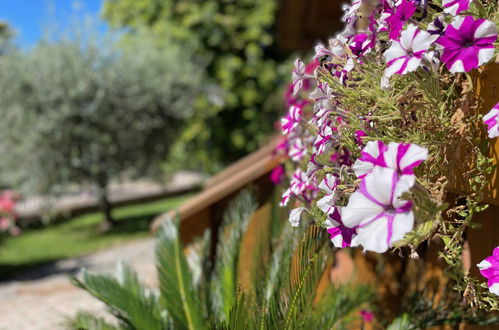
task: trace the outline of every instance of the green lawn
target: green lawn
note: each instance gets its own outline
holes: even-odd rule
[[[76,217],[68,221],[52,225],[42,228],[25,230],[20,237],[7,237],[0,246],[0,279],[8,278],[30,267],[66,258],[80,256],[126,241],[137,238],[146,237],[149,233],[149,223],[156,215],[177,207],[190,196],[188,195],[142,204],[118,208],[112,212],[119,224],[109,232],[105,233],[100,232],[100,222],[103,216],[99,213],[93,213]]]

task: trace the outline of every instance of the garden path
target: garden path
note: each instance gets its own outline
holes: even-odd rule
[[[104,305],[82,290],[75,287],[70,283],[70,276],[76,274],[83,267],[93,272],[102,272],[115,273],[117,261],[122,260],[133,267],[138,273],[141,280],[148,285],[153,287],[157,285],[154,263],[154,238],[147,238],[134,241],[83,257],[59,261],[49,265],[36,268],[25,273],[14,280],[9,282],[0,283],[0,330],[11,330],[64,329],[64,320],[69,316],[74,316],[78,310],[85,310],[99,316],[106,316]]]

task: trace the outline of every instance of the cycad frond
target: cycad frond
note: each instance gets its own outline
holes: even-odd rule
[[[216,314],[219,320],[227,320],[233,307],[236,303],[237,296],[238,274],[237,275],[240,248],[242,237],[246,230],[251,216],[256,210],[257,204],[253,196],[249,191],[245,190],[238,195],[231,204],[224,216],[222,225],[219,232],[219,240],[216,252],[216,261],[212,278],[211,295],[213,310]]]
[[[171,220],[163,223],[159,231],[156,247],[156,263],[158,274],[160,291],[161,303],[175,322],[175,328],[183,328],[192,330],[203,329],[203,316],[201,306],[196,295],[196,291],[193,286],[192,278],[178,233],[178,222]]]
[[[160,311],[157,298],[154,294],[141,285],[137,278],[135,273],[127,266],[122,263],[118,263],[118,278],[104,274],[91,274],[84,270],[82,273],[82,280],[74,278],[72,283],[85,290],[106,304],[113,315],[123,324],[125,328],[138,329],[165,329],[168,325],[167,317]]]
[[[66,322],[65,327],[69,329],[80,330],[117,330],[121,328],[115,326],[108,323],[102,318],[97,317],[92,314],[88,312],[78,312],[74,318],[70,319]]]

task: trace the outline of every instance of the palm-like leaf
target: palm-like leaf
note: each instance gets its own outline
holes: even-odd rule
[[[219,243],[217,246],[216,262],[212,282],[212,290],[211,295],[214,311],[220,320],[227,320],[236,302],[237,296],[238,265],[240,248],[242,237],[247,228],[250,217],[255,212],[257,204],[252,195],[249,191],[242,191],[235,199],[229,207],[227,212],[224,216],[222,225],[219,234]]]
[[[192,278],[178,233],[178,226],[177,222],[171,221],[165,221],[160,228],[156,248],[156,262],[158,273],[161,298],[161,303],[173,319],[177,328],[183,328],[193,330],[204,329],[202,309],[200,303],[197,299],[195,290],[192,282]]]
[[[106,304],[110,310],[112,314],[116,316],[124,327],[136,329],[163,329],[168,328],[168,319],[159,308],[157,297],[151,292],[141,285],[137,278],[135,273],[127,266],[122,263],[118,263],[118,274],[117,278],[109,275],[93,274],[83,271],[81,280],[74,278],[73,281],[77,286],[85,290]]]
[[[66,327],[71,329],[88,330],[118,330],[119,328],[106,322],[104,319],[97,317],[90,313],[86,312],[78,312],[76,316],[72,319],[68,320]]]

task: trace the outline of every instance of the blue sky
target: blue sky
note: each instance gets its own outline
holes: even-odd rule
[[[80,0],[76,1],[70,0],[0,0],[0,20],[7,21],[16,32],[15,43],[22,48],[28,48],[33,45],[39,40],[43,33],[43,29],[48,26],[51,22],[55,22],[58,27],[67,27],[72,19],[85,16],[91,14],[98,16],[104,0]],[[102,32],[106,28],[104,24],[98,27]]]

